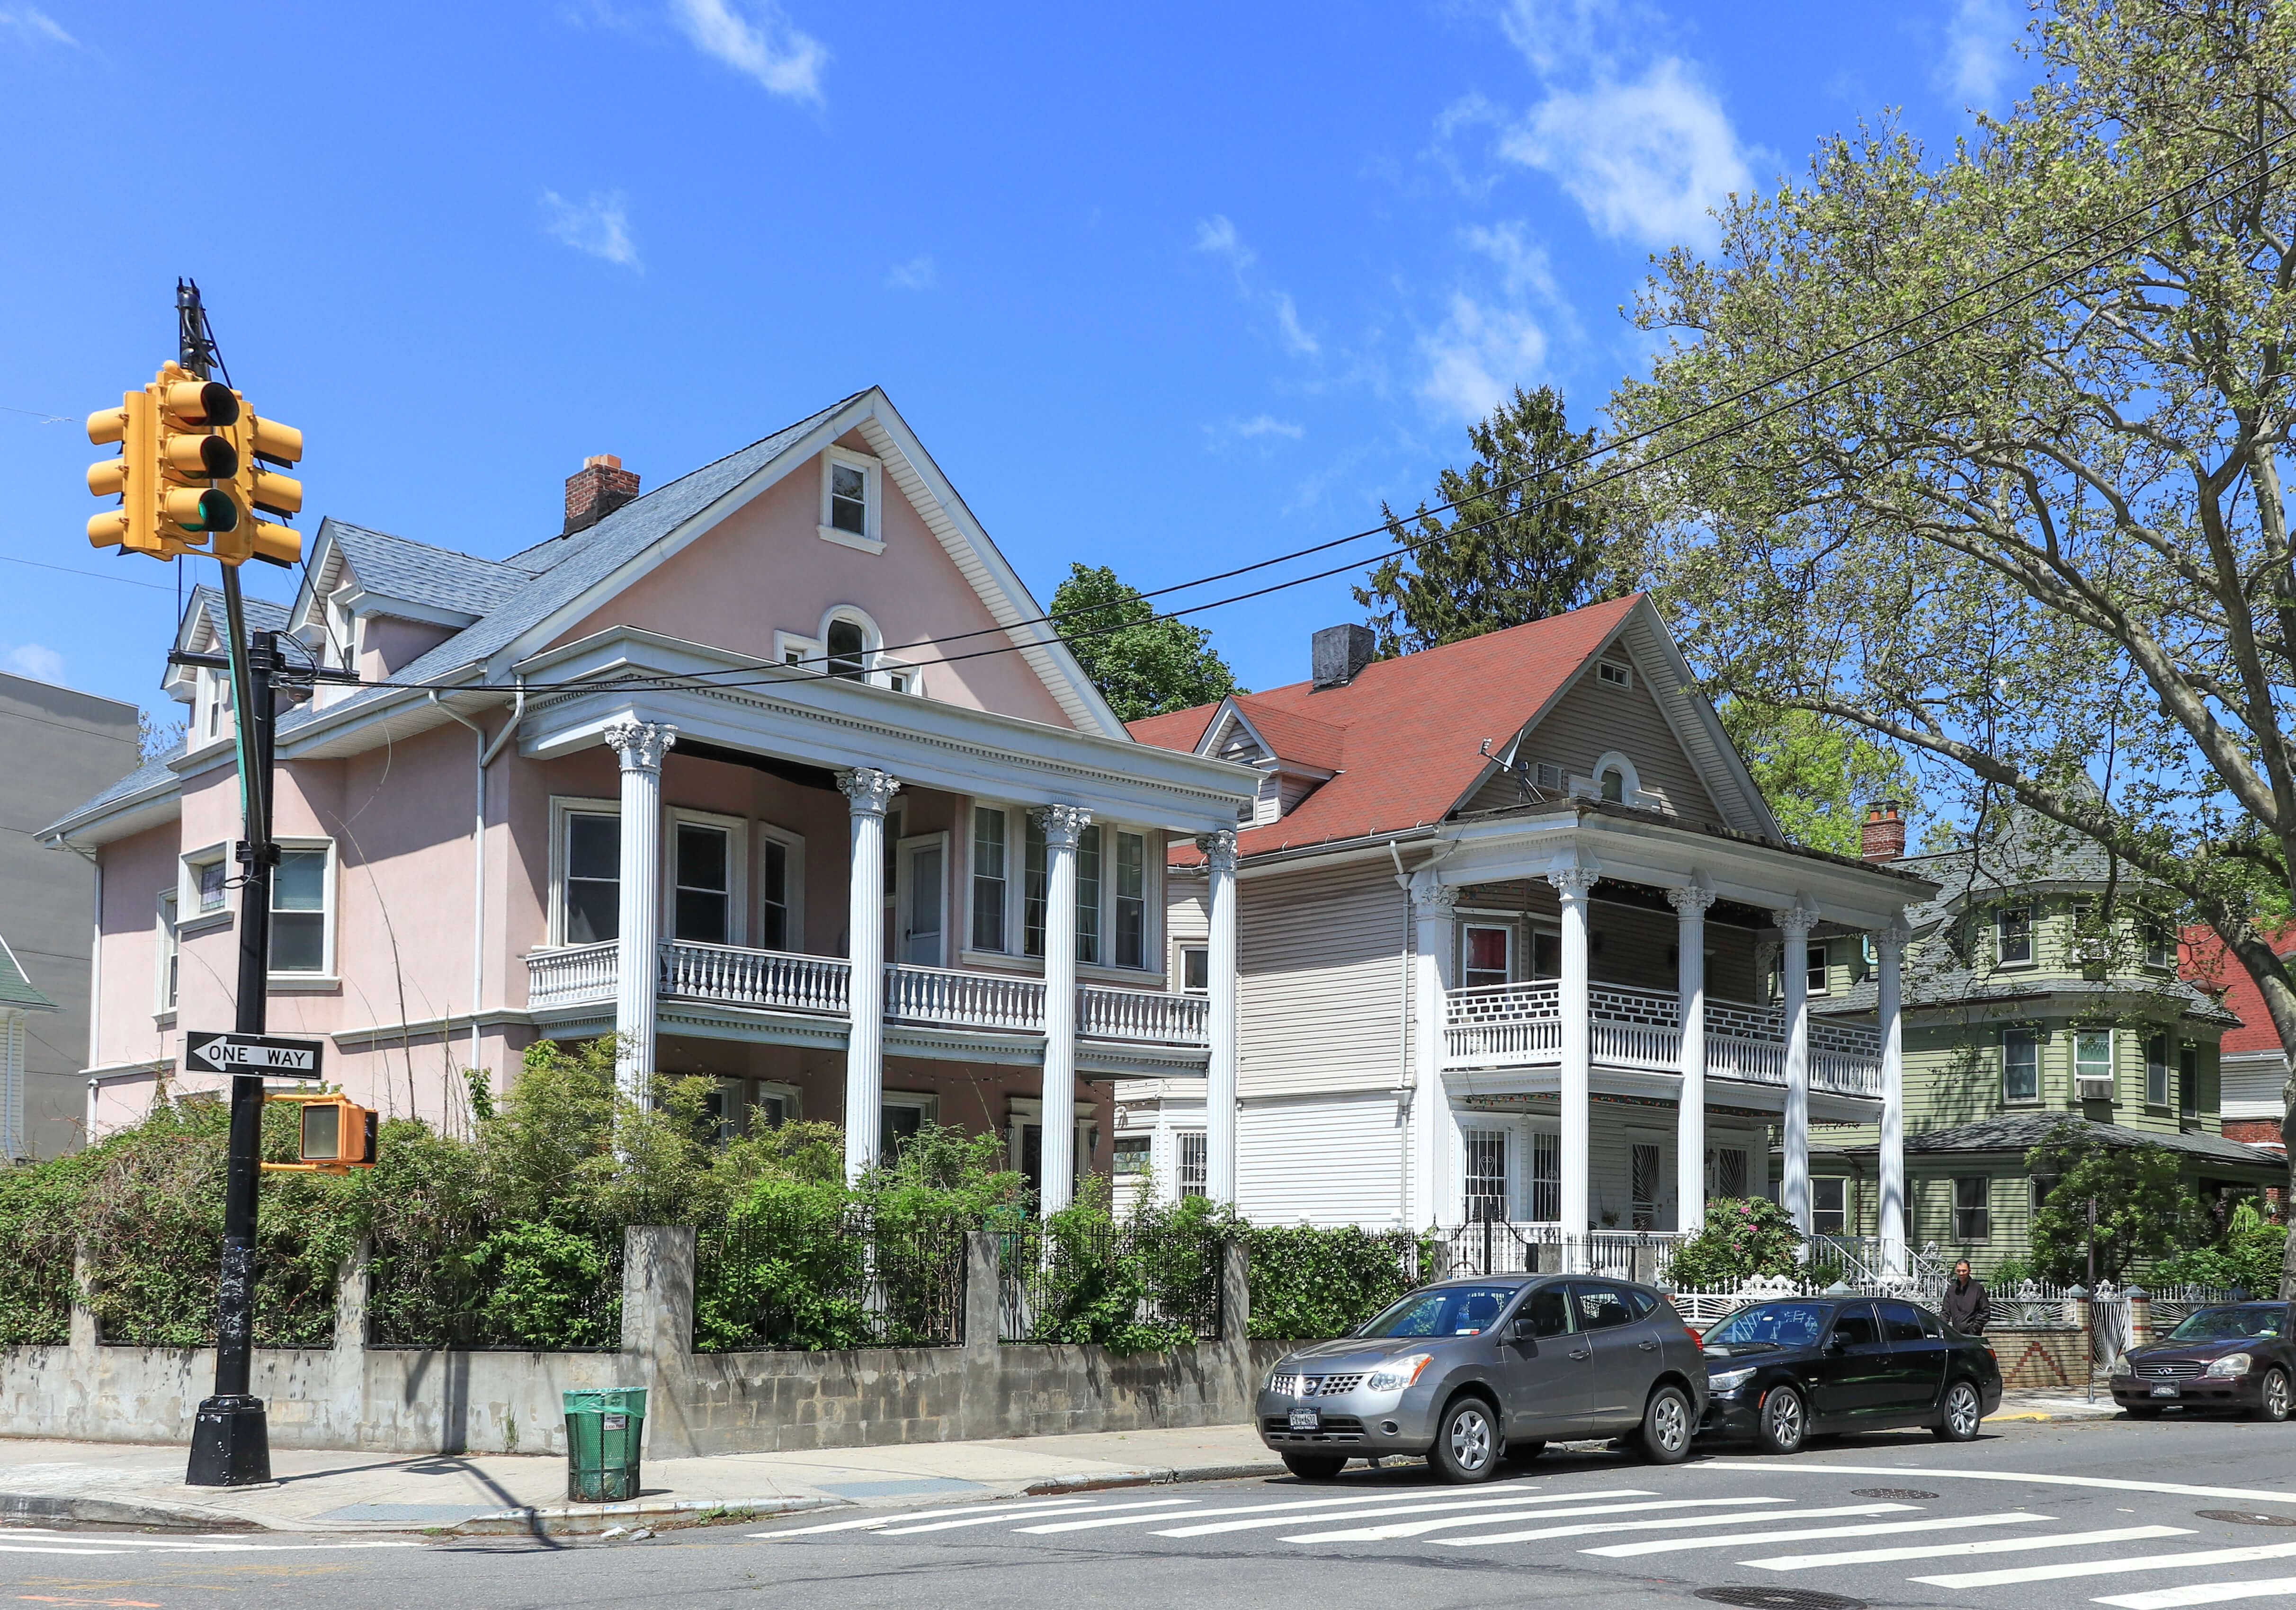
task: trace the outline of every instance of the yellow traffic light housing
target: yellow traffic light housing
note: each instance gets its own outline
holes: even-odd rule
[[[171,361],[143,391],[127,393],[119,409],[98,411],[87,420],[91,443],[120,445],[119,457],[91,466],[86,481],[92,495],[120,497],[120,507],[90,519],[86,528],[91,543],[171,560],[251,524],[236,486],[248,465],[234,430],[244,414],[241,396],[226,385],[201,380]]]
[[[309,1095],[289,1093],[266,1096],[265,1099],[294,1103],[299,1106],[299,1160],[295,1163],[263,1163],[265,1171],[347,1173],[352,1167],[373,1167],[377,1151],[378,1115],[339,1094]]]
[[[251,557],[289,568],[301,560],[301,536],[291,527],[256,519],[243,511],[256,510],[288,517],[299,511],[304,499],[301,481],[263,466],[291,467],[303,454],[303,438],[300,430],[247,411],[242,396],[236,420],[229,433],[236,462],[230,489],[243,516],[240,528],[216,543],[217,559],[234,566]]]

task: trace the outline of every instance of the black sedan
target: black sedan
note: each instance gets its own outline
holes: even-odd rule
[[[1702,1435],[1753,1440],[1771,1453],[1794,1453],[1812,1434],[1914,1426],[1926,1426],[1945,1441],[1974,1439],[1982,1418],[1998,1407],[2004,1385],[1997,1362],[1988,1344],[1945,1326],[1935,1312],[1905,1301],[1857,1297],[1807,1297],[1763,1303],[1737,1312],[1709,1330],[1703,1338],[1709,1377],[1709,1405],[1700,1428]]]
[[[2267,1421],[2286,1421],[2292,1410],[2292,1379],[2296,1379],[2296,1340],[2292,1340],[2291,1304],[2258,1302],[2212,1306],[2197,1310],[2157,1343],[2124,1351],[2114,1361],[2111,1385],[2116,1403],[2137,1418],[2151,1418],[2171,1405],[2242,1410]]]

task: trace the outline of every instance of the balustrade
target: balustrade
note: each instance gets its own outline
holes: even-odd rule
[[[1020,1032],[1043,1032],[1045,988],[1041,981],[1025,977],[892,963],[885,968],[884,1011],[889,1019]]]

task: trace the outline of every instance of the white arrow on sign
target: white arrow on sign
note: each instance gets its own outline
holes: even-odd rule
[[[185,1061],[192,1070],[221,1073],[281,1073],[316,1076],[320,1069],[323,1042],[234,1034],[188,1034],[185,1044]]]

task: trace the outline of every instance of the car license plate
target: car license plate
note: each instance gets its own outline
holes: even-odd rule
[[[2177,1398],[2180,1394],[2180,1387],[2175,1383],[2156,1383],[2150,1387],[2150,1395],[2154,1398]]]
[[[1309,1408],[1293,1408],[1289,1412],[1289,1428],[1295,1432],[1314,1432],[1320,1429],[1320,1410]]]

